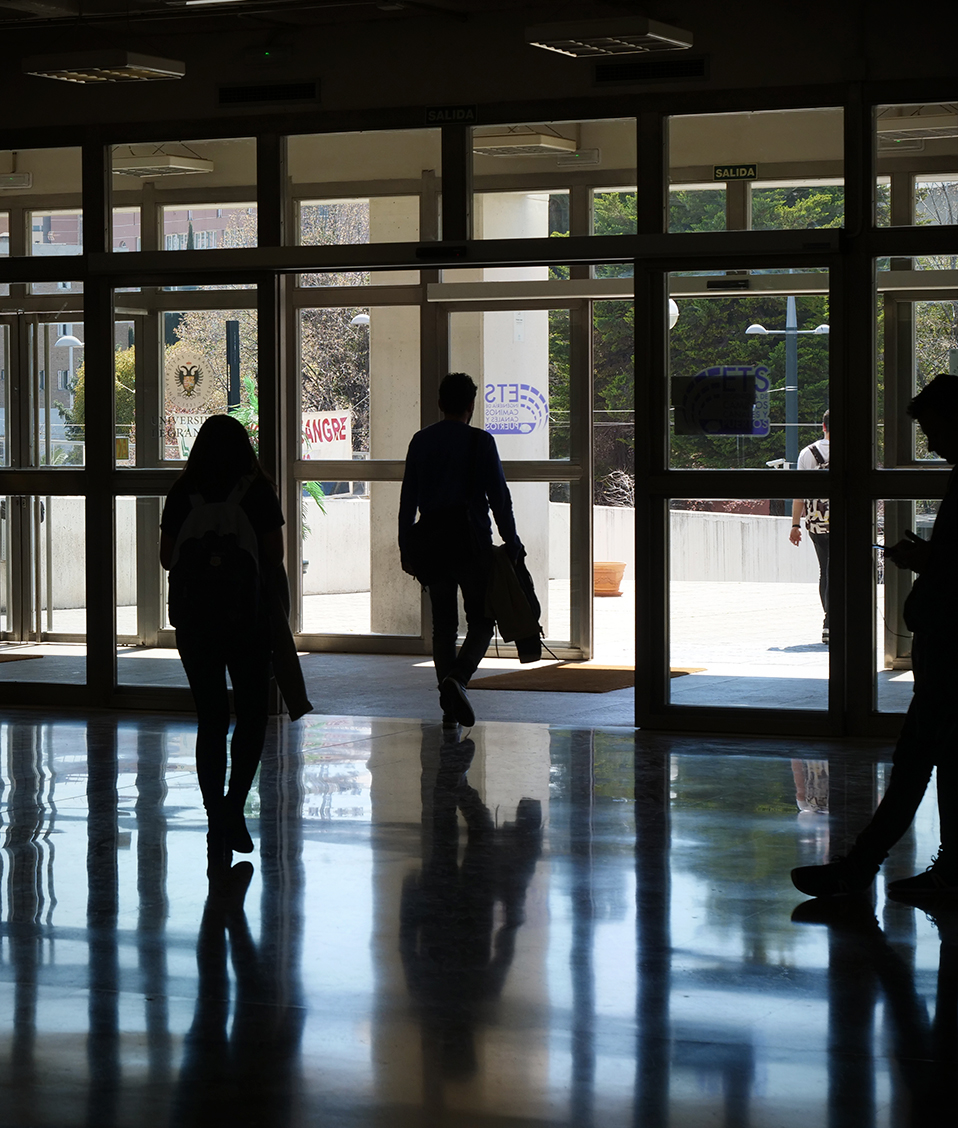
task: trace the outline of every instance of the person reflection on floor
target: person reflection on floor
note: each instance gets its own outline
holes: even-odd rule
[[[941,900],[932,919],[938,929],[941,941],[934,1017],[930,1021],[926,1002],[916,989],[915,970],[891,944],[876,920],[872,906],[864,897],[805,901],[792,912],[793,923],[829,927],[829,1124],[875,1124],[875,1072],[879,1050],[875,1023],[880,990],[884,996],[883,1014],[901,1092],[892,1091],[893,1122],[902,1124],[939,1123],[941,1110],[954,1106],[954,1068],[958,1043],[958,905]]]
[[[294,1077],[304,1009],[286,1000],[278,981],[275,959],[264,959],[250,933],[243,902],[254,871],[249,861],[233,866],[223,881],[212,886],[204,909],[197,942],[198,987],[194,1019],[184,1041],[184,1051],[171,1123],[176,1128],[205,1128],[219,1124],[244,1125],[291,1124],[298,1080]],[[230,1026],[230,982],[227,964],[228,948],[236,980],[235,1006]]]
[[[523,921],[526,891],[542,849],[541,802],[523,797],[517,807],[515,821],[497,827],[475,788],[470,786],[466,776],[476,748],[473,740],[443,743],[432,795],[431,848],[420,873],[407,877],[402,890],[400,921],[400,949],[408,990],[420,1006],[425,1069],[437,1069],[441,1078],[464,1080],[477,1071],[474,1031],[483,1004],[500,996],[515,950],[516,932]],[[467,828],[467,841],[460,864],[458,812],[462,812]],[[503,923],[495,929],[495,903],[502,905]]]

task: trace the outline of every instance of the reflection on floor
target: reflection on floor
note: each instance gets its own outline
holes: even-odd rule
[[[584,1126],[907,1125],[932,1112],[943,1060],[955,1054],[958,921],[954,907],[932,919],[877,895],[828,924],[794,924],[790,867],[826,857],[871,809],[885,770],[875,746],[665,736],[612,730],[486,723],[458,742],[415,720],[330,717],[275,723],[248,812],[257,850],[227,889],[207,890],[204,824],[192,759],[194,731],[184,718],[100,713],[57,718],[21,709],[0,721],[3,779],[0,971],[4,1128],[140,1128],[144,1125],[409,1126]],[[922,867],[938,844],[932,795],[887,867],[889,879]]]

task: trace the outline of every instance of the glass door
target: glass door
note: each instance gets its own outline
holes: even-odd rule
[[[774,272],[767,270],[670,275],[671,314],[668,347],[669,391],[668,501],[669,703],[686,708],[788,709],[826,711],[829,704],[829,433],[829,309],[827,272]]]
[[[10,650],[56,644],[34,655],[46,658],[43,667],[12,661],[12,651],[0,669],[3,680],[84,680],[86,611],[85,499],[57,486],[61,471],[82,467],[85,462],[83,428],[83,325],[77,314],[63,313],[54,321],[50,315],[11,314],[0,317],[0,478],[8,480],[19,470],[46,471],[36,479],[37,487],[28,494],[6,484],[0,485],[0,629],[4,646]]]

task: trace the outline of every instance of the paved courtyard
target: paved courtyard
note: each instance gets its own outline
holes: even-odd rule
[[[829,650],[821,642],[821,611],[815,583],[731,583],[690,581],[671,584],[671,666],[700,668],[700,671],[671,681],[672,701],[693,705],[724,705],[748,708],[827,708]],[[629,665],[634,662],[635,585],[626,582],[621,597],[594,598],[594,662]],[[43,654],[44,661],[0,662],[0,680],[79,682],[86,677],[83,645],[47,644],[19,649],[24,654]],[[370,599],[368,592],[304,598],[304,625],[311,633],[369,633]],[[118,653],[121,685],[187,685],[175,651],[123,646]],[[426,659],[392,657],[386,661],[378,693],[391,701],[395,691],[400,715],[406,677],[417,678],[430,693],[431,664]],[[354,671],[372,662],[371,656],[316,654],[303,661],[309,677],[312,670],[325,686],[342,671],[341,694],[362,677]],[[881,711],[904,712],[911,692],[911,672],[877,670],[878,700]],[[549,597],[550,637],[569,637],[569,581],[551,581]],[[53,625],[58,632],[82,634],[86,627],[84,610],[56,610]],[[609,707],[616,697],[616,723],[629,723],[631,690],[602,695]],[[117,613],[119,634],[135,634],[135,607],[119,607]],[[490,672],[516,667],[516,661],[491,657],[482,664]],[[584,698],[590,695],[564,695],[559,707],[572,708],[569,697]],[[365,712],[371,708],[370,693],[361,687]],[[403,666],[398,681],[393,665]]]

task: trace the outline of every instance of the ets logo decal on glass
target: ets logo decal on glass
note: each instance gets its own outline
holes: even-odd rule
[[[487,383],[484,387],[484,427],[488,433],[503,435],[529,435],[546,425],[549,417],[549,407],[547,397],[532,385],[525,383]]]
[[[671,397],[674,410],[674,430],[677,435],[706,435],[719,436],[736,435],[763,437],[770,433],[770,384],[767,366],[726,365],[709,367],[690,377],[674,376],[671,381]]]

